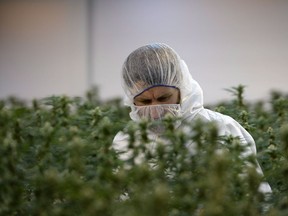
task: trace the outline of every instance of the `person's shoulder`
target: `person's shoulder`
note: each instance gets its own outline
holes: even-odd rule
[[[238,137],[241,141],[243,143],[249,143],[251,144],[252,152],[256,152],[255,142],[252,136],[251,135],[240,123],[230,116],[214,111],[207,109],[200,115],[204,115],[210,120],[208,121],[213,121],[217,124],[218,128],[218,132],[220,136],[224,135],[225,136],[229,136]]]
[[[215,122],[218,127],[218,128],[220,131],[220,133],[230,134],[231,133],[235,135],[237,134],[238,135],[242,133],[240,132],[243,128],[240,124],[240,123],[230,116],[214,111],[207,109],[205,109],[205,113],[201,114],[204,115],[205,115],[205,117],[208,121]]]
[[[217,123],[218,124],[224,124],[226,125],[231,124],[237,122],[237,121],[230,116],[214,111],[213,111],[209,109],[204,109],[202,113],[199,114],[203,116],[201,117],[209,121],[213,121]]]

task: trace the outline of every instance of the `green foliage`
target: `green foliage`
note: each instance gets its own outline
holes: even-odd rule
[[[28,104],[16,98],[9,98],[0,102],[0,215],[132,215],[158,215],[261,215],[288,215],[288,182],[288,128],[287,117],[288,99],[283,93],[273,92],[268,106],[263,102],[252,104],[246,103],[243,97],[244,86],[231,89],[236,99],[216,106],[215,110],[230,115],[240,122],[254,137],[258,150],[257,158],[266,176],[259,176],[254,167],[246,165],[255,163],[255,157],[239,157],[244,148],[235,137],[219,137],[216,125],[197,122],[187,125],[194,132],[187,134],[174,128],[173,119],[166,119],[160,126],[166,128],[161,140],[153,140],[147,133],[148,128],[154,127],[153,122],[144,122],[137,123],[129,121],[129,110],[121,104],[120,99],[102,102],[94,90],[88,92],[86,98],[72,98],[64,96],[56,96],[34,101]],[[132,156],[121,161],[111,147],[114,136],[121,129],[129,135],[129,146]],[[265,180],[272,186],[273,195],[269,198],[258,191],[259,184]],[[197,151],[191,152],[184,144],[193,142]],[[154,145],[154,149],[149,148]]]

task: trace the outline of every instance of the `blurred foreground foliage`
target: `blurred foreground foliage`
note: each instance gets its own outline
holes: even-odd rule
[[[145,147],[151,143],[147,135],[148,122],[134,123],[129,120],[129,109],[123,106],[120,99],[101,101],[95,91],[88,92],[85,98],[75,98],[64,96],[55,96],[33,101],[30,105],[17,98],[10,98],[0,101],[0,215],[123,215],[127,216],[206,215],[288,215],[288,97],[282,93],[272,92],[269,101],[261,101],[253,104],[245,102],[243,96],[244,86],[239,86],[228,90],[235,95],[235,99],[228,102],[223,102],[211,107],[215,110],[231,116],[241,123],[254,137],[258,150],[257,158],[264,172],[264,177],[258,175],[254,168],[246,168],[245,175],[239,175],[248,161],[253,163],[253,158],[238,158],[243,150],[237,139],[232,137],[222,137],[221,145],[214,124],[204,124],[200,122],[191,123],[194,134],[186,134],[174,129],[171,118],[162,122],[166,129],[164,136],[168,144],[157,143],[156,151],[151,151]],[[130,137],[131,158],[121,162],[111,148],[112,141],[117,132],[123,128]],[[268,197],[258,192],[259,183],[266,181],[272,186],[273,194]],[[193,141],[199,150],[192,154],[182,145],[189,140]],[[135,145],[135,140],[141,140],[141,145]],[[140,155],[142,163],[136,162]]]

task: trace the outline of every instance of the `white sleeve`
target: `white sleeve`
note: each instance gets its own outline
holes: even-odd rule
[[[241,142],[244,144],[249,144],[249,146],[242,155],[243,156],[247,156],[252,154],[256,156],[257,153],[256,146],[255,142],[253,138],[247,130],[240,125],[237,121],[232,118],[228,116],[224,116],[225,118],[226,127],[225,132],[227,135],[230,134],[236,137],[239,137]],[[270,186],[267,182],[262,182],[259,187],[258,190],[263,193],[272,193],[272,190]],[[256,161],[256,171],[261,175],[263,175],[263,172],[257,160]]]
[[[131,157],[132,152],[130,151],[128,151],[128,141],[129,137],[128,135],[123,133],[124,132],[118,132],[114,138],[113,140],[112,147],[116,152],[121,160],[126,160]]]

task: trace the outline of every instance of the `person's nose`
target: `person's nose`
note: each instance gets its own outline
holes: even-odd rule
[[[163,114],[163,113],[160,108],[161,107],[155,106],[157,107],[151,107],[150,112],[150,117],[152,120],[156,120],[161,118]]]

